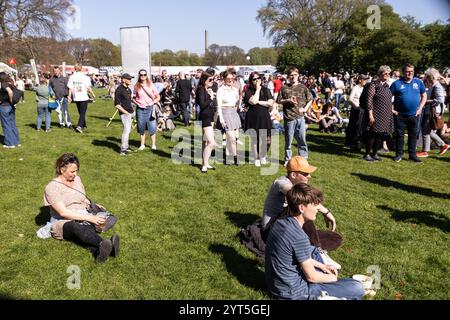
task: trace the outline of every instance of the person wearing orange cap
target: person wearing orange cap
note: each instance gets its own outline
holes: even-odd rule
[[[287,176],[277,178],[273,183],[266,198],[263,211],[262,226],[263,233],[267,235],[270,227],[274,222],[285,210],[287,206],[286,201],[286,194],[296,185],[302,183],[307,184],[310,178],[312,173],[316,171],[317,167],[310,165],[306,159],[301,156],[294,156],[288,162],[286,166],[287,172]],[[335,232],[336,228],[336,220],[330,210],[329,210],[321,204],[318,207],[318,211],[322,213],[327,227],[330,227],[331,231],[316,230],[313,221],[306,223],[303,228],[314,246],[319,247],[327,251],[335,250],[342,243],[342,237]]]

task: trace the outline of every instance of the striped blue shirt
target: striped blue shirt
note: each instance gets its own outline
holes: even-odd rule
[[[292,217],[286,217],[276,221],[272,227],[266,244],[265,259],[265,276],[268,289],[275,298],[293,300],[308,299],[309,295],[309,289],[308,284],[299,264],[311,258],[311,254],[314,248],[310,243],[309,238],[300,226],[297,220]]]

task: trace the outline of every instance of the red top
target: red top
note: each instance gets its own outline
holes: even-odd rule
[[[278,93],[280,90],[282,86],[282,81],[279,79],[275,79],[273,80],[274,88],[274,93]]]

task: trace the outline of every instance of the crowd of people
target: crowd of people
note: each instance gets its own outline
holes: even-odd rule
[[[308,184],[311,174],[318,169],[308,163],[307,128],[315,122],[323,133],[340,131],[346,134],[344,145],[357,153],[365,145],[363,159],[368,162],[381,161],[380,153],[395,147],[395,162],[403,160],[405,131],[407,131],[409,160],[421,164],[421,158],[429,156],[432,140],[439,149],[439,154],[444,155],[450,147],[446,142],[449,124],[443,121],[448,95],[448,75],[443,76],[434,68],[427,69],[422,77],[415,77],[415,67],[407,63],[400,72],[385,65],[380,66],[376,76],[339,74],[334,78],[322,71],[318,77],[301,75],[296,67],[289,68],[286,76],[280,75],[266,77],[256,72],[251,73],[246,84],[232,67],[218,75],[214,69],[197,70],[197,74],[191,77],[181,72],[175,78],[164,74],[154,78],[144,69],[138,70],[136,82],[129,73],[121,74],[119,85],[114,86],[112,97],[123,124],[120,155],[130,154],[129,139],[133,121],[137,117],[137,131],[140,137],[139,151],[146,150],[146,132],[150,137],[152,150],[157,150],[156,131],[175,129],[174,119],[179,118],[183,126],[190,126],[193,119],[200,121],[203,134],[202,173],[215,168],[209,163],[215,144],[214,129],[221,132],[224,144],[233,158],[232,163],[225,158],[225,165],[240,165],[237,154],[240,129],[251,136],[251,149],[256,167],[269,163],[267,155],[275,127],[285,135],[284,158],[287,175],[276,179],[270,187],[265,201],[260,228],[264,249],[266,282],[270,294],[277,299],[318,299],[325,293],[338,298],[361,299],[364,295],[364,288],[358,281],[351,279],[338,279],[339,265],[326,254],[340,246],[342,238],[336,231],[336,220],[331,212],[323,206],[323,193]],[[77,174],[80,164],[76,155],[68,153],[61,156],[56,163],[56,177],[45,187],[44,204],[50,207],[51,219],[49,234],[56,239],[73,241],[87,246],[99,263],[119,254],[120,239],[118,234],[107,240],[99,236],[95,227],[106,222],[104,217],[91,214],[88,210],[91,201],[87,198],[83,184]],[[36,129],[40,130],[45,116],[45,131],[50,132],[50,98],[57,102],[56,110],[60,126],[72,128],[72,121],[68,106],[73,100],[80,115],[75,130],[81,134],[87,129],[86,116],[89,101],[96,98],[92,86],[92,79],[81,73],[82,66],[78,64],[70,77],[62,77],[60,68],[56,66],[51,77],[42,76],[29,88],[36,92],[37,119]],[[21,83],[16,83],[4,73],[0,73],[0,114],[4,137],[4,149],[21,146],[15,120],[14,102],[19,103],[16,94],[24,89]],[[330,230],[316,230],[314,223],[317,212],[321,212]],[[297,142],[297,155],[293,155],[292,146],[294,137]],[[418,142],[423,151],[417,151]]]

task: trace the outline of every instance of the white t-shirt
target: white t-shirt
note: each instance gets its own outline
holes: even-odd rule
[[[343,90],[345,87],[344,82],[341,80],[336,80],[335,82],[335,86],[336,90],[335,93],[338,94],[343,94]]]
[[[91,81],[89,77],[85,75],[80,72],[76,72],[69,78],[68,83],[67,87],[72,90],[72,97],[73,101],[85,101],[89,100],[88,92],[87,89],[92,86],[91,85]]]
[[[23,80],[21,79],[20,79],[16,81],[17,89],[21,91],[25,91],[25,84]]]

